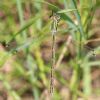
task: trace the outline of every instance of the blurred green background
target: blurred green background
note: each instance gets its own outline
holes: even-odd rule
[[[99,48],[100,42],[100,0],[48,0],[42,1],[44,0],[0,0],[0,100],[100,100],[100,46]],[[51,24],[51,20],[50,16],[52,11],[59,12],[59,16],[61,17],[60,21],[58,25],[58,28],[56,36],[56,66],[54,74],[55,79],[54,82],[54,92],[53,97],[54,98],[50,99],[49,88],[50,90],[50,75],[52,55],[52,45]],[[69,35],[72,37],[72,41],[68,44]]]

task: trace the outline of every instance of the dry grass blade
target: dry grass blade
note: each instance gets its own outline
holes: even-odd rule
[[[66,42],[64,47],[62,51],[56,64],[56,68],[59,67],[60,64],[64,56],[66,51],[67,51],[67,47],[68,47],[72,40],[72,38],[73,37],[69,36],[67,41]]]

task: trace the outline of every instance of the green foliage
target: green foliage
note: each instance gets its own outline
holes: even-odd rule
[[[0,0],[0,70],[1,68],[0,76],[0,80],[5,90],[7,91],[8,95],[13,97],[13,100],[22,100],[23,95],[27,94],[31,95],[34,100],[41,100],[39,99],[43,97],[40,95],[44,95],[46,90],[48,89],[49,91],[49,77],[51,62],[51,58],[49,54],[51,54],[50,50],[45,52],[47,53],[45,54],[41,54],[46,51],[43,48],[44,44],[49,48],[51,47],[52,37],[50,33],[52,31],[50,30],[51,20],[49,19],[49,15],[52,10],[60,15],[61,19],[61,20],[58,26],[58,32],[56,35],[63,40],[63,36],[67,37],[65,36],[71,35],[73,40],[74,39],[76,56],[73,58],[71,57],[69,61],[64,63],[64,65],[62,61],[59,66],[55,72],[55,78],[59,85],[61,86],[56,88],[56,85],[55,87],[54,100],[61,100],[62,98],[61,94],[60,93],[60,87],[63,87],[63,86],[68,87],[69,90],[71,95],[72,100],[77,100],[78,96],[80,96],[86,99],[92,92],[91,79],[91,72],[92,66],[100,66],[100,62],[98,61],[92,61],[90,60],[93,55],[93,51],[89,50],[89,52],[86,52],[84,48],[85,43],[87,43],[88,39],[91,38],[93,30],[91,27],[95,12],[99,7],[99,3],[100,4],[98,0],[78,0],[64,0],[57,0],[59,1],[53,0],[56,2],[54,3],[49,2],[50,0],[46,1],[40,0],[14,0],[10,1],[4,0],[1,2]],[[63,69],[64,67],[67,71],[66,64],[68,68],[72,69],[72,75],[70,79],[68,80],[64,79],[59,73],[59,69]],[[60,46],[56,51],[56,59],[58,60],[62,50],[65,45],[60,45]],[[10,45],[14,42],[15,42],[14,46],[15,47],[11,46],[8,51],[8,47],[2,45],[2,42],[4,42],[8,45],[9,44]],[[9,66],[10,71],[3,73],[2,69],[6,70],[5,66]],[[82,93],[79,88],[80,81],[82,81],[83,85],[82,87],[83,91]],[[99,47],[94,49],[94,50],[96,52],[96,56],[99,53],[100,49]],[[69,54],[70,52],[71,51],[66,51],[66,55],[65,53],[64,56]],[[49,56],[49,58],[44,59],[43,56]],[[17,88],[17,84],[19,85],[18,90]],[[61,9],[62,4],[63,5],[63,9]],[[11,63],[6,63],[10,61],[11,59]],[[64,29],[61,27],[65,26],[65,28]],[[31,91],[28,94],[27,91]]]

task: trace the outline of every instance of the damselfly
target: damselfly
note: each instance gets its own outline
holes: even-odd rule
[[[53,94],[54,88],[54,75],[55,61],[55,50],[56,42],[55,44],[56,39],[55,41],[55,36],[57,32],[57,30],[58,24],[60,20],[60,16],[56,13],[52,11],[52,15],[50,16],[52,20],[51,27],[52,41],[52,63],[51,67],[50,80],[50,93]]]
[[[74,40],[70,41],[76,46],[79,46],[80,44],[84,44],[82,45],[84,50],[85,49],[88,51],[92,51],[92,56],[96,56],[95,50],[89,46],[88,47],[86,43],[81,43],[77,42]]]

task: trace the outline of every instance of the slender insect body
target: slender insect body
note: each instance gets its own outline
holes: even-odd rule
[[[55,61],[55,44],[56,46],[55,42],[55,38],[57,31],[58,24],[60,19],[60,16],[53,12],[52,13],[52,17],[51,15],[52,22],[51,27],[52,41],[52,60],[51,71],[50,75],[51,73],[50,78],[50,94],[53,95],[54,87],[54,74],[55,64],[56,66]]]

